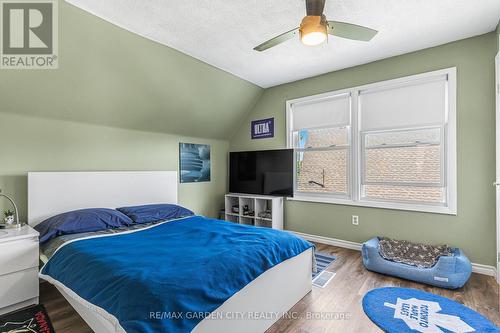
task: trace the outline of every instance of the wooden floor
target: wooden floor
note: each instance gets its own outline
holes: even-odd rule
[[[470,280],[464,288],[454,291],[435,288],[370,272],[364,269],[361,262],[360,252],[321,244],[317,244],[319,251],[337,255],[337,260],[327,269],[337,274],[325,289],[314,287],[312,291],[291,309],[290,317],[295,319],[282,319],[270,328],[267,333],[289,332],[304,333],[349,332],[381,332],[366,316],[362,310],[361,301],[364,294],[371,289],[386,286],[396,286],[420,289],[454,299],[483,314],[498,326],[500,326],[499,299],[499,289],[494,278],[481,275],[473,274]],[[45,305],[57,333],[91,333],[92,331],[59,293],[56,289],[47,283],[41,283],[41,302]]]

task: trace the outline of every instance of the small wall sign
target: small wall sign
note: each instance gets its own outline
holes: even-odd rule
[[[257,139],[270,138],[274,137],[274,118],[269,118],[267,119],[255,120],[251,122],[251,139]]]

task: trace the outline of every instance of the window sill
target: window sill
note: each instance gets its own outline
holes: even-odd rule
[[[412,204],[386,202],[358,201],[328,197],[321,197],[298,195],[294,195],[296,196],[287,198],[288,201],[295,201],[310,202],[343,205],[363,207],[410,211],[449,215],[457,215],[456,209],[451,209],[450,207],[438,206],[431,206]]]

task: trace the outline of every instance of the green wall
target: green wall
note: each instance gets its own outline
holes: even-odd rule
[[[492,184],[495,178],[495,132],[494,59],[496,52],[496,33],[484,35],[331,73],[267,89],[255,107],[231,140],[231,150],[251,150],[286,147],[285,124],[285,100],[366,84],[434,70],[456,66],[458,73],[458,210],[457,216],[402,211],[305,202],[287,201],[285,205],[285,224],[287,229],[322,236],[357,242],[361,242],[378,235],[429,243],[445,243],[463,248],[473,262],[491,265],[495,265],[495,193]],[[250,120],[275,117],[275,139],[250,140]],[[354,227],[351,223],[351,215],[360,215],[360,225]]]
[[[224,140],[205,139],[108,127],[64,121],[22,116],[5,113],[0,113],[0,150],[1,154],[0,173],[0,186],[5,192],[14,196],[19,206],[21,218],[25,219],[27,215],[27,171],[93,171],[178,170],[178,142],[211,144],[211,181],[202,183],[179,184],[179,202],[199,214],[215,217],[223,202],[223,196],[227,189],[227,155],[229,143]],[[3,207],[8,207],[8,203],[2,202]]]
[[[170,48],[127,31],[103,20],[89,13],[60,0],[59,5],[59,70],[0,70],[0,112],[6,112],[140,130],[227,139],[234,128],[248,112],[261,95],[263,89],[239,78]]]
[[[14,196],[21,209],[21,218],[27,218],[27,171],[154,170],[178,170],[178,145],[179,141],[212,144],[212,180],[208,183],[178,185],[180,202],[198,213],[215,216],[223,201],[223,195],[227,189],[227,166],[228,138],[263,93],[262,88],[170,48],[134,34],[98,18],[63,1],[59,1],[59,70],[0,70],[0,188]],[[0,200],[0,209],[9,205],[4,200]]]

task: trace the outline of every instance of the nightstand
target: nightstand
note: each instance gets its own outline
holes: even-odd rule
[[[38,239],[39,233],[28,225],[25,225],[19,229],[0,229],[0,315],[6,313],[34,304],[38,304],[39,290],[38,270],[39,262],[39,246]]]

